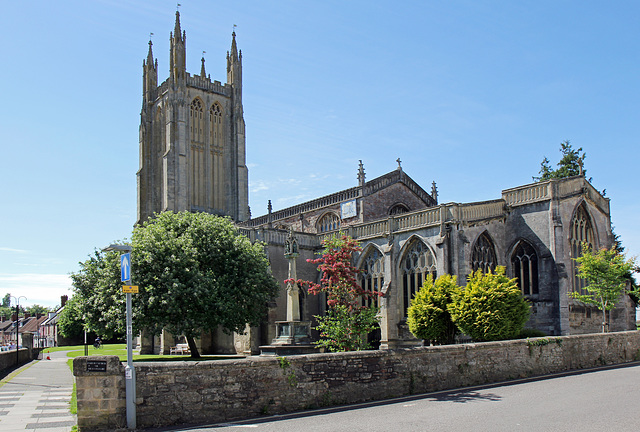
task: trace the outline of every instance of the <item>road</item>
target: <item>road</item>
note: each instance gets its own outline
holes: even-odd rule
[[[223,431],[290,432],[309,431],[318,432],[435,431],[510,431],[551,431],[555,432],[572,431],[598,431],[619,432],[640,430],[640,365],[636,365],[504,385],[442,392],[378,404],[344,408],[326,411],[307,412],[293,416],[267,417],[256,420],[199,428],[189,428],[190,432],[203,431]]]

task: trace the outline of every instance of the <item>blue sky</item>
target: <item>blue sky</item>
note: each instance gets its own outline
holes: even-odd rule
[[[545,156],[557,164],[561,142],[567,139],[587,153],[585,166],[594,186],[611,198],[612,221],[630,256],[640,255],[640,237],[636,222],[640,207],[637,176],[640,129],[640,44],[640,2],[631,1],[602,2],[580,1],[258,1],[224,2],[181,0],[181,24],[187,35],[187,70],[199,74],[202,50],[211,79],[226,81],[226,57],[234,24],[243,58],[244,102],[252,215],[264,215],[269,198],[277,209],[356,185],[357,162],[362,158],[369,180],[394,169],[399,157],[404,170],[427,190],[435,179],[442,202],[469,202],[500,198],[502,190],[531,182]],[[20,303],[59,304],[60,295],[70,294],[68,274],[95,249],[129,236],[136,217],[136,171],[138,167],[138,132],[142,85],[142,61],[146,57],[150,32],[159,66],[159,81],[168,77],[169,32],[173,30],[176,3],[168,1],[79,1],[3,2],[0,81],[4,83],[0,117],[2,211],[0,215],[0,292],[28,297]]]

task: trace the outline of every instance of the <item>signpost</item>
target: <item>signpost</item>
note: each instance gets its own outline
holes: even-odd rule
[[[126,408],[127,425],[128,429],[136,429],[136,412],[135,399],[136,395],[135,380],[135,370],[132,359],[132,293],[138,293],[138,286],[126,284],[123,287],[123,292],[126,293],[126,331],[127,353],[127,364],[125,367]],[[116,251],[125,252],[121,254],[121,281],[125,283],[130,283],[131,277],[131,246],[127,245],[117,245],[113,244],[103,250],[105,251]]]
[[[131,278],[131,258],[130,253],[125,253],[121,255],[121,280],[122,282],[126,282],[130,280]]]

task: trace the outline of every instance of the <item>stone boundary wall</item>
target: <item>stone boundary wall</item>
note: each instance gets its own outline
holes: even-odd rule
[[[15,349],[10,351],[0,351],[0,377],[4,372],[4,371],[12,367],[16,366],[16,353]],[[33,359],[32,349],[21,348],[19,354],[19,364],[23,364],[28,362]]]
[[[640,331],[580,335],[509,341],[404,349],[293,356],[284,358],[264,357],[250,357],[246,359],[202,362],[137,362],[137,424],[139,428],[159,427],[177,424],[206,424],[249,418],[267,414],[277,414],[313,408],[369,401],[496,382],[640,360]],[[86,372],[87,357],[76,357],[74,364],[78,393],[78,426],[81,431],[118,428],[125,424],[124,368],[114,356],[106,356],[109,366],[107,372]]]

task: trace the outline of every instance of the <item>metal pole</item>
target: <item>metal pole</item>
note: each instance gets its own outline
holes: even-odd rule
[[[19,361],[19,342],[18,344],[19,338],[19,298],[16,303],[16,366],[19,366],[20,362]]]
[[[132,302],[131,293],[126,293],[126,330],[127,352],[127,364],[125,368],[126,394],[126,407],[127,425],[129,429],[136,429],[136,410],[135,399],[136,395],[135,382],[135,370],[133,366],[132,355]]]

